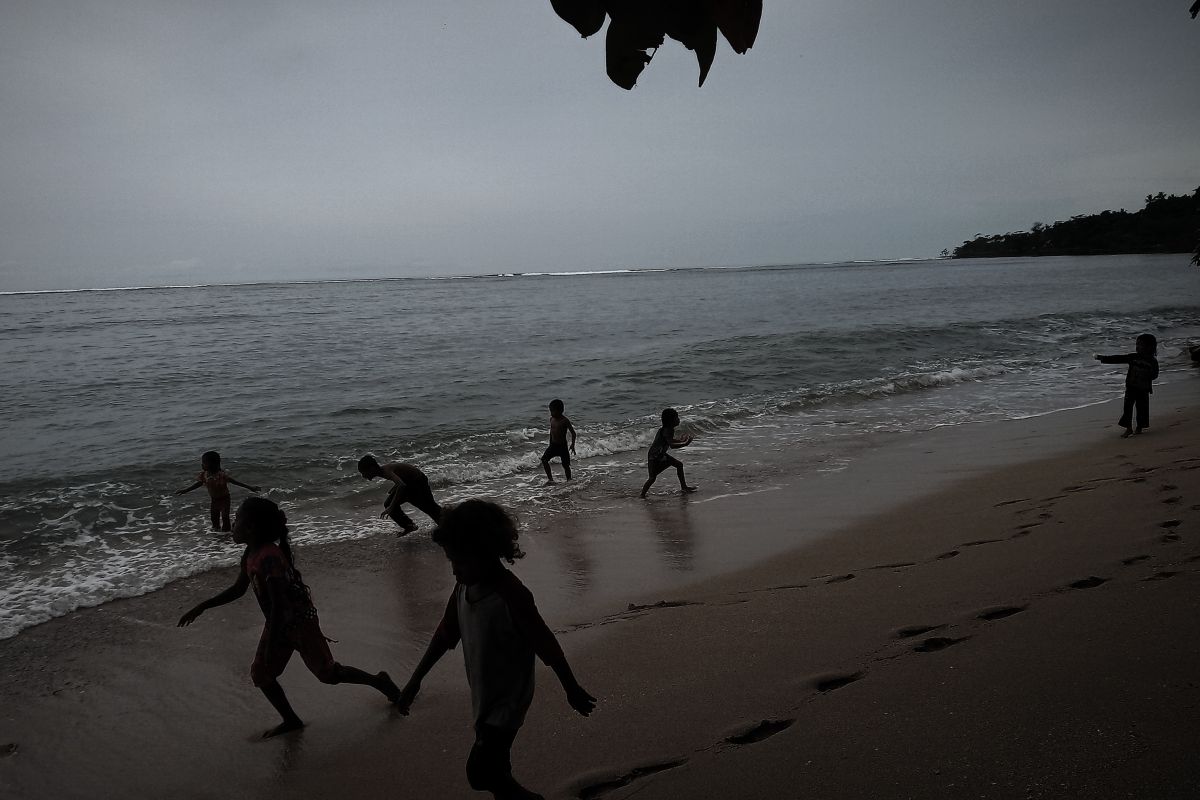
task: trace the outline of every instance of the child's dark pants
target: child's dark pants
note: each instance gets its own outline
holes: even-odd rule
[[[480,723],[476,725],[476,739],[469,756],[466,767],[467,776],[470,786],[477,791],[487,791],[503,787],[512,781],[510,753],[517,731]]]
[[[1138,429],[1149,427],[1149,395],[1147,391],[1127,387],[1124,399],[1122,416],[1119,421],[1119,425],[1127,428],[1132,427],[1134,412],[1136,406],[1136,422]]]

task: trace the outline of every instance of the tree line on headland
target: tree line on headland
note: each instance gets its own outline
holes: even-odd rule
[[[1107,210],[1098,214],[1080,215],[1050,224],[1035,223],[1030,230],[987,236],[980,235],[949,251],[944,249],[942,255],[957,258],[1044,256],[1055,255],[1093,255],[1147,253],[1176,253],[1195,252],[1194,262],[1200,263],[1200,186],[1192,195],[1147,195],[1144,208],[1136,212]]]

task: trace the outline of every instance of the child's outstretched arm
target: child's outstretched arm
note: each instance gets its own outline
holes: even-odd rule
[[[258,492],[261,488],[258,486],[252,486],[239,481],[227,474],[226,476],[229,482],[253,492]]]
[[[670,445],[671,448],[678,449],[686,447],[693,441],[693,437],[690,435],[685,435],[685,436],[677,438],[671,440]]]
[[[1130,363],[1131,358],[1132,357],[1126,354],[1118,355],[1108,355],[1094,354],[1094,358],[1102,363],[1109,364],[1113,364]]]
[[[187,487],[176,492],[177,495],[181,495],[189,492],[204,485],[202,481],[197,481]]]
[[[455,647],[460,637],[457,615],[456,596],[452,593],[441,621],[420,661],[395,701],[398,711],[403,714],[408,714],[411,706],[419,692],[422,680],[446,652]]]
[[[216,596],[202,602],[184,614],[177,623],[177,627],[184,627],[191,624],[205,611],[211,608],[223,605],[233,601],[244,595],[249,585],[249,579],[243,568],[234,584]]]
[[[563,688],[570,706],[583,716],[589,715],[594,709],[596,701],[577,681],[556,638],[539,613],[529,589],[518,583],[501,585],[500,591],[504,597],[514,623],[520,633],[530,641],[537,656],[554,671]]]

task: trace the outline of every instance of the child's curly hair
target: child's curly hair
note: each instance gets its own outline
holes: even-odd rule
[[[524,556],[517,543],[518,533],[517,520],[511,512],[496,503],[471,498],[445,510],[442,515],[438,526],[432,533],[432,540],[452,554],[502,558],[511,564],[516,559]]]

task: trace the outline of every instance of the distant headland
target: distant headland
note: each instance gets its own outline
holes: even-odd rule
[[[1035,223],[1030,230],[987,236],[979,235],[952,250],[943,250],[942,255],[957,258],[1127,254],[1136,253],[1191,253],[1195,251],[1200,233],[1200,187],[1192,195],[1147,195],[1144,208],[1135,212],[1107,210],[1097,214],[1080,215],[1050,224]]]

